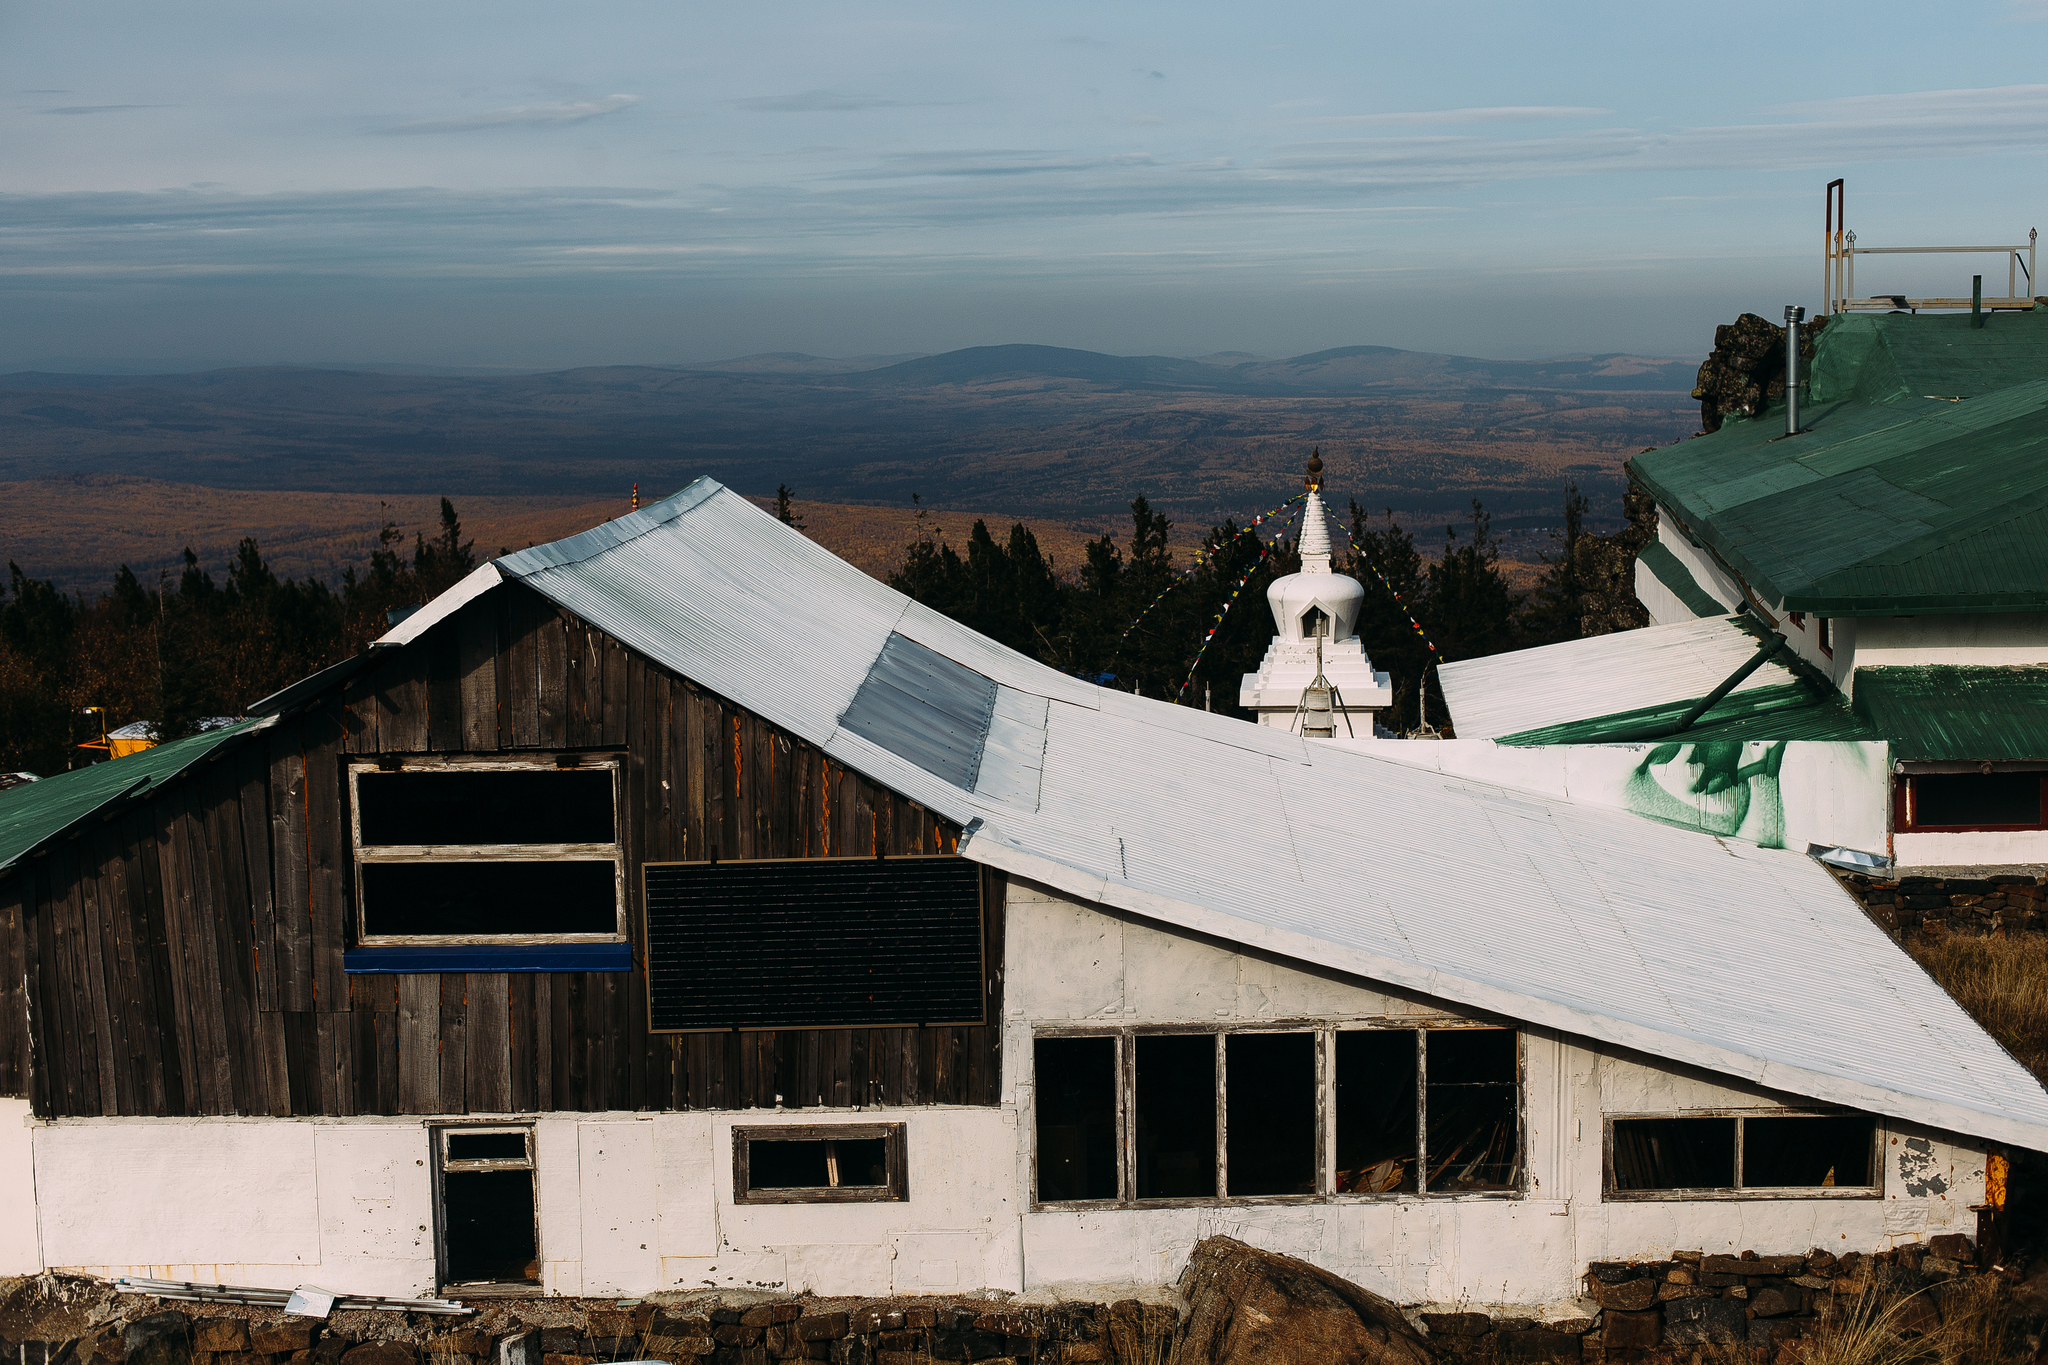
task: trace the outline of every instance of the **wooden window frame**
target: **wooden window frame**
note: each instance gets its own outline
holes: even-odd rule
[[[356,947],[408,947],[438,945],[519,945],[628,942],[623,758],[619,753],[547,752],[497,755],[398,755],[351,757],[345,775],[353,869],[351,873],[354,892],[353,923]],[[607,844],[407,845],[365,845],[362,840],[358,780],[363,773],[482,771],[541,771],[565,769],[610,771],[611,775],[615,839]],[[365,864],[551,861],[563,859],[613,862],[615,929],[613,933],[510,934],[502,935],[368,934],[362,881]]]
[[[907,1124],[900,1122],[886,1123],[806,1125],[735,1125],[732,1130],[733,1202],[737,1205],[835,1203],[907,1202],[910,1198],[907,1165]],[[882,1186],[803,1187],[793,1188],[772,1187],[755,1189],[750,1186],[750,1146],[753,1141],[866,1141],[883,1138],[889,1181]]]
[[[1915,778],[1983,774],[1980,765],[1951,765],[1939,768],[1919,769],[1893,774],[1893,832],[1897,834],[1997,832],[2035,832],[2048,830],[2048,769],[2035,772],[2040,782],[2038,815],[2035,821],[2027,823],[1973,824],[1921,824],[1915,822],[1916,799],[1911,786]],[[2032,767],[2020,766],[2006,771],[2030,772]]]
[[[431,1126],[436,1273],[436,1284],[463,1299],[480,1298],[535,1297],[545,1293],[542,1277],[531,1281],[479,1281],[451,1282],[448,1278],[447,1223],[445,1177],[449,1172],[523,1170],[530,1173],[533,1183],[535,1263],[544,1265],[539,1222],[539,1198],[535,1132],[532,1123],[468,1123]],[[451,1160],[447,1155],[449,1136],[519,1133],[525,1137],[526,1153],[525,1159]]]
[[[1835,1199],[1866,1200],[1883,1198],[1884,1176],[1885,1125],[1878,1116],[1851,1109],[1787,1108],[1705,1108],[1676,1111],[1603,1114],[1601,1201],[1606,1202],[1686,1202]],[[1871,1175],[1872,1185],[1824,1187],[1749,1187],[1742,1185],[1744,1119],[1804,1118],[1868,1118],[1872,1123]],[[1671,1190],[1617,1190],[1614,1163],[1614,1126],[1617,1121],[1706,1119],[1729,1118],[1736,1120],[1734,1186]]]
[[[1832,646],[1832,618],[1824,617],[1816,617],[1816,643],[1822,654],[1831,660],[1835,656]]]
[[[1040,1211],[1378,1203],[1423,1200],[1438,1202],[1520,1200],[1529,1197],[1529,1129],[1526,1032],[1511,1025],[1475,1020],[1428,1021],[1384,1017],[1333,1022],[1327,1019],[1274,1020],[1250,1025],[1044,1025],[1033,1029],[1034,1063],[1029,1169],[1031,1210]],[[1515,1189],[1453,1192],[1427,1190],[1427,1082],[1425,1033],[1473,1030],[1513,1031],[1516,1039],[1517,1161],[1522,1176]],[[1316,1132],[1316,1192],[1307,1194],[1235,1196],[1228,1194],[1227,1036],[1264,1033],[1312,1033],[1315,1037]],[[1336,1034],[1362,1031],[1403,1032],[1417,1035],[1417,1191],[1339,1193],[1335,1190],[1336,1108],[1334,1101]],[[1136,1192],[1136,1041],[1139,1037],[1205,1035],[1215,1037],[1217,1196],[1138,1199]],[[1115,1040],[1117,1195],[1115,1199],[1041,1201],[1038,1197],[1038,1128],[1036,1105],[1035,1042],[1041,1038],[1109,1038]]]

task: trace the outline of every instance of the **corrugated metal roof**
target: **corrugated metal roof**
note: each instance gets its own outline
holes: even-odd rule
[[[1498,738],[1578,722],[1678,705],[1680,709],[1705,696],[1756,654],[1760,637],[1737,617],[1722,616],[1619,632],[1441,665],[1438,674],[1456,734],[1461,738]],[[1775,659],[1756,670],[1729,695],[1797,682],[1795,673]]]
[[[680,496],[592,534],[499,560],[500,569],[660,662],[749,707],[890,788],[969,828],[964,853],[1077,896],[1291,958],[1817,1099],[2048,1150],[2048,1095],[1882,932],[1817,864],[1797,854],[1733,844],[1614,812],[1512,791],[1077,682],[913,604],[735,495],[701,480]],[[998,683],[999,705],[1045,699],[1038,799],[966,791],[838,724],[894,630]],[[1741,660],[1695,666],[1717,683]],[[1731,653],[1747,655],[1746,635],[1729,629]]]
[[[1820,336],[1802,435],[1784,441],[1781,410],[1727,424],[1711,435],[1639,455],[1628,463],[1632,475],[1763,594],[1792,609],[1831,616],[2041,610],[2048,602],[2048,444],[2048,310],[2028,313],[1998,315],[1979,331],[1962,316],[1847,315],[1831,318]]]
[[[146,798],[181,773],[275,721],[254,717],[140,751],[128,756],[0,791],[0,873],[22,859],[127,800]]]
[[[1733,691],[1713,706],[1681,734],[1667,736],[1685,742],[1810,740],[1865,741],[1885,738],[1835,693],[1824,694],[1811,684],[1801,681]],[[1500,737],[1499,743],[1518,746],[1617,743],[1664,737],[1661,731],[1682,719],[1700,698],[1686,698],[1667,704],[1529,730]]]
[[[1855,674],[1854,710],[1891,741],[1893,759],[1905,761],[2048,761],[2048,666],[1912,665],[1861,668]]]
[[[974,790],[996,701],[997,685],[985,676],[892,631],[839,722],[840,726],[873,742],[967,792]]]

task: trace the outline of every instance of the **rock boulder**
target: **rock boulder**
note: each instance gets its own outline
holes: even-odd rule
[[[1432,1353],[1424,1340],[1392,1304],[1354,1284],[1300,1260],[1267,1252],[1231,1238],[1213,1237],[1198,1243],[1178,1284],[1191,1309],[1175,1359],[1181,1365],[1431,1365]]]

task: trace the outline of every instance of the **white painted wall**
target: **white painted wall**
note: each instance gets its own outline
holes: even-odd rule
[[[34,1274],[43,1266],[38,1238],[33,1146],[32,1107],[26,1099],[0,1099],[0,1276]]]
[[[1893,836],[1896,865],[1901,868],[2037,865],[2048,863],[2048,831],[1981,831],[1946,833],[1900,833]]]
[[[1793,1251],[1817,1245],[1868,1250],[1938,1231],[1970,1229],[1968,1206],[1982,1197],[1982,1150],[1964,1138],[1889,1125],[1884,1199],[1611,1204],[1601,1202],[1601,1115],[1712,1107],[1779,1108],[1788,1098],[1542,1030],[1525,1030],[1524,1061],[1529,1184],[1525,1198],[1391,1198],[1322,1203],[1075,1212],[1031,1210],[1033,1031],[1088,1020],[1120,1025],[1445,1018],[1437,1002],[1242,952],[1013,881],[1008,906],[1004,1080],[1000,1107],[541,1116],[534,1122],[542,1282],[549,1293],[606,1295],[751,1284],[837,1296],[1083,1288],[1092,1295],[1173,1281],[1198,1238],[1220,1232],[1311,1260],[1400,1302],[1540,1304],[1569,1297],[1586,1260],[1662,1255],[1674,1249]],[[25,1105],[0,1109],[0,1265],[411,1296],[435,1291],[430,1119],[75,1119],[21,1126]],[[733,1200],[732,1129],[835,1119],[905,1123],[911,1196],[905,1203],[741,1205]]]
[[[1745,599],[1739,584],[1705,548],[1696,546],[1660,504],[1659,509],[1658,538],[1674,555],[1700,588],[1734,614]],[[1680,607],[1684,614],[1673,619],[1679,620],[1696,620],[1690,610]]]
[[[1637,810],[1630,793],[1631,780],[1657,744],[1503,746],[1491,740],[1387,741],[1338,741],[1376,756],[1499,785],[1611,808]],[[1777,790],[1783,819],[1782,846],[1802,851],[1810,844],[1885,853],[1891,794],[1887,745],[1877,742],[1793,742],[1786,744]],[[1754,841],[1767,823],[1754,811],[1731,829],[1723,819],[1726,797],[1697,798],[1698,825],[1717,834]],[[1677,770],[1663,780],[1679,782],[1685,774]]]
[[[1964,615],[1860,618],[1855,643],[1855,666],[1860,667],[1919,664],[2005,665],[2012,664],[2048,664],[2048,613],[1996,613]]]

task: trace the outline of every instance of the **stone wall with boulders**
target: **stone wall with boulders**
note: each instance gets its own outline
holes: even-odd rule
[[[13,1294],[0,1298],[0,1361],[20,1365],[610,1365],[611,1361],[658,1360],[677,1365],[763,1365],[783,1361],[829,1361],[836,1365],[906,1365],[953,1361],[1010,1365],[1024,1361],[1058,1365],[1161,1365],[1169,1358],[1179,1316],[1173,1307],[1134,1300],[1026,1305],[979,1299],[823,1300],[738,1291],[658,1295],[646,1300],[528,1299],[478,1300],[470,1317],[348,1310],[323,1321],[238,1305],[162,1301],[117,1293],[105,1282],[47,1276],[11,1282]],[[61,1313],[35,1312],[37,1296],[63,1302]]]
[[[1840,879],[1877,923],[1898,935],[1939,934],[2048,933],[2048,879],[2016,872],[1972,877],[1906,876],[1888,880],[1863,874],[1837,874]]]

